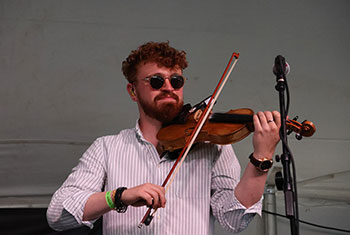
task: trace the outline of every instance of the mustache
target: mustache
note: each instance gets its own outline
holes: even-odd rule
[[[178,102],[179,101],[179,97],[175,94],[172,92],[166,91],[164,92],[163,92],[160,94],[156,96],[154,100],[156,101],[161,99],[163,98],[170,97],[174,99]]]

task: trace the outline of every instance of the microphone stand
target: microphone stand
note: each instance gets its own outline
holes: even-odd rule
[[[276,84],[275,88],[279,93],[280,110],[281,118],[281,122],[280,137],[282,141],[282,148],[283,152],[280,158],[283,168],[283,187],[285,203],[285,208],[286,216],[290,219],[291,235],[299,235],[298,213],[296,196],[293,191],[293,180],[290,169],[291,156],[287,142],[286,119],[286,115],[285,98],[284,93],[287,86],[284,66],[285,67],[285,63],[283,56],[277,56],[275,62],[275,67],[277,64],[284,65],[276,74],[277,86]],[[283,63],[276,63],[278,60]]]

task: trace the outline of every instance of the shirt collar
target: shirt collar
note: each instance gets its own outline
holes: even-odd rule
[[[141,144],[149,144],[153,146],[151,143],[144,138],[142,132],[140,128],[139,122],[139,118],[136,122],[135,129],[135,133],[136,137]],[[163,161],[166,161],[168,158],[168,154],[167,154],[161,159],[160,158],[161,163]],[[157,160],[159,160],[158,158]]]
[[[149,143],[150,145],[150,142],[146,140],[143,136],[142,132],[140,128],[139,122],[139,118],[136,122],[135,129],[136,138],[142,143]]]

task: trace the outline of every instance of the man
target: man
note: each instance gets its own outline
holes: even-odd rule
[[[140,116],[135,128],[123,130],[117,135],[98,138],[82,157],[78,165],[54,195],[48,209],[47,215],[50,226],[58,231],[83,225],[91,227],[94,221],[103,215],[103,234],[213,234],[214,217],[226,229],[233,232],[238,232],[244,229],[257,213],[261,214],[261,200],[269,166],[262,169],[259,165],[262,159],[271,159],[279,139],[280,116],[278,112],[258,112],[253,118],[254,128],[253,145],[254,151],[240,181],[240,167],[231,145],[220,146],[208,143],[201,143],[192,148],[167,193],[161,185],[174,163],[168,154],[163,156],[156,135],[160,128],[178,115],[183,106],[183,71],[187,66],[186,53],[170,47],[168,43],[148,42],[132,52],[123,63],[122,71],[128,81],[127,90],[132,100],[137,103]],[[147,210],[145,206],[159,208],[151,224],[140,229],[137,226]]]

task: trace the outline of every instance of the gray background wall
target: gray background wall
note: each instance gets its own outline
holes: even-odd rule
[[[300,115],[300,121],[307,119],[315,123],[318,132],[312,137],[298,142],[291,136],[289,142],[295,156],[299,185],[300,215],[301,219],[325,225],[350,229],[348,219],[350,214],[349,133],[349,62],[349,1],[279,1],[275,0],[229,1],[167,1],[90,1],[0,0],[0,11],[0,203],[1,207],[46,207],[51,195],[63,181],[89,144],[99,136],[117,133],[122,129],[134,126],[137,116],[136,105],[129,99],[125,89],[126,82],[121,73],[121,63],[134,48],[147,41],[162,41],[169,40],[172,46],[187,51],[190,65],[184,74],[189,78],[185,90],[185,101],[195,104],[211,93],[233,51],[241,53],[240,59],[215,107],[215,111],[227,111],[235,108],[250,107],[256,111],[278,109],[278,95],[274,88],[275,78],[271,70],[274,59],[278,54],[284,55],[292,68],[288,77],[291,95],[290,116]],[[252,150],[250,137],[233,146],[243,167],[247,164],[247,157]],[[262,234],[263,228],[262,220],[258,216],[243,234]],[[301,225],[302,234],[342,234]],[[283,219],[278,219],[278,234],[289,234],[289,223]],[[284,196],[279,192],[277,196],[277,210],[284,214]],[[216,234],[227,234],[218,227]]]

